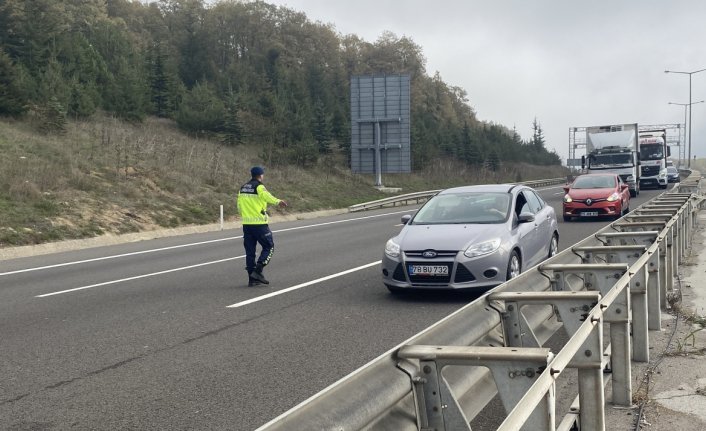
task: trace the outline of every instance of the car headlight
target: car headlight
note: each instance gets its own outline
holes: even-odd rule
[[[573,200],[569,194],[566,194],[564,197],[564,202],[569,203],[573,201]]]
[[[620,195],[616,192],[612,193],[607,199],[608,202],[612,202],[616,201],[620,199]]]
[[[470,258],[490,254],[494,252],[499,248],[501,244],[501,240],[499,238],[480,243],[471,245],[468,249],[464,251],[464,255]]]
[[[400,246],[391,239],[387,241],[385,248],[385,254],[391,257],[396,258],[400,256]]]

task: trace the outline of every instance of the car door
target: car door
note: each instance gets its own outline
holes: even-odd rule
[[[520,214],[527,213],[535,216],[535,222],[518,223],[516,227],[518,235],[518,245],[522,253],[522,270],[530,267],[535,264],[538,251],[537,245],[539,232],[538,234],[536,215],[531,206],[527,197],[523,191],[517,194],[515,205],[515,215],[516,221]]]
[[[541,199],[531,190],[523,190],[532,212],[535,214],[535,229],[536,235],[534,239],[537,242],[531,247],[536,250],[532,261],[532,265],[541,262],[548,254],[548,249],[551,238],[551,213]]]

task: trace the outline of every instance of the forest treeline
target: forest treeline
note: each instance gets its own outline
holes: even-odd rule
[[[413,168],[418,169],[436,157],[450,157],[496,169],[501,162],[520,161],[542,165],[561,164],[557,153],[547,151],[541,126],[535,117],[532,137],[525,140],[508,127],[479,121],[464,89],[444,83],[439,73],[428,75],[423,49],[411,39],[384,32],[374,43],[337,32],[334,26],[309,20],[304,13],[262,2],[183,0],[163,0],[147,3],[128,0],[3,0],[0,4],[0,116],[32,116],[46,133],[61,133],[67,118],[88,119],[99,109],[126,120],[140,122],[148,115],[173,119],[184,132],[217,138],[226,145],[258,144],[263,160],[270,164],[291,163],[306,167],[314,164],[322,155],[335,151],[350,153],[350,77],[354,75],[407,73],[411,75],[411,129]]]

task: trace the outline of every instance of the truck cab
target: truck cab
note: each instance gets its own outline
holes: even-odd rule
[[[668,185],[667,166],[670,150],[666,143],[666,130],[656,130],[652,131],[641,131],[639,137],[639,143],[641,168],[640,187],[652,187],[665,189]]]

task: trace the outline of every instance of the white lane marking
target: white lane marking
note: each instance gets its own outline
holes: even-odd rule
[[[141,251],[101,257],[83,260],[43,266],[24,269],[0,273],[0,276],[10,275],[19,273],[30,272],[80,264],[93,262],[130,256],[150,253],[193,246],[206,244],[240,238],[243,236],[239,236],[237,237],[232,237],[186,244]]]
[[[0,273],[0,276],[6,276],[21,273],[30,272],[61,267],[112,259],[169,250],[231,240],[242,238],[242,235],[238,236],[198,242],[160,248],[120,254],[63,263],[30,268],[19,270],[4,272]],[[348,222],[392,215],[408,212],[412,210],[407,210],[362,217],[321,223],[296,227],[274,230],[274,233],[290,231]]]
[[[37,298],[41,298],[83,290],[118,283],[165,274],[209,265],[225,262],[238,259],[242,259],[246,256],[244,255],[208,262],[182,267],[136,276],[89,285],[65,290],[34,296]]]
[[[554,193],[554,195],[561,195],[565,193],[562,192],[557,192],[559,193]]]
[[[315,284],[335,278],[345,275],[380,264],[380,260],[354,268],[304,283],[281,290],[257,297],[227,306],[227,308],[237,308],[257,302],[292,291]]]

